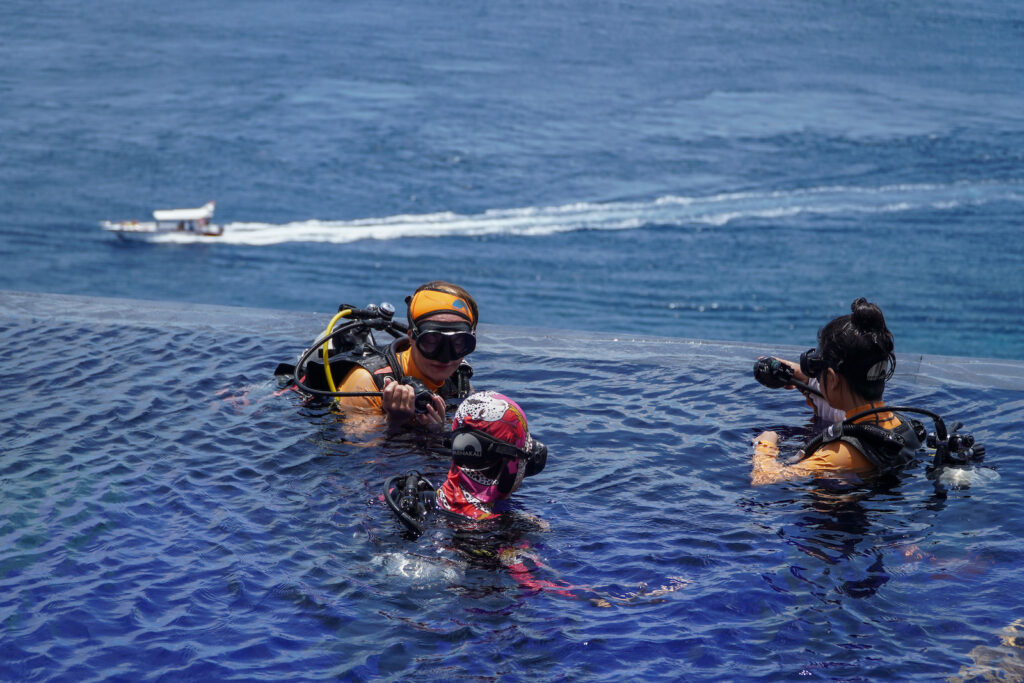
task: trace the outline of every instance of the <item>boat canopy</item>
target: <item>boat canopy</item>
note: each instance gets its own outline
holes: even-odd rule
[[[154,219],[161,222],[176,221],[196,221],[213,218],[215,202],[211,201],[201,207],[192,209],[184,209],[154,210],[153,215]]]

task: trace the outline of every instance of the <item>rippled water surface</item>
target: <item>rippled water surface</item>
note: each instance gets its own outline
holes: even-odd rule
[[[292,359],[326,322],[325,315],[4,293],[0,298],[0,335],[5,372],[0,469],[0,677],[8,680],[321,679],[465,680],[870,679],[931,680],[1021,671],[1024,661],[1012,624],[1024,616],[1020,603],[1024,526],[1020,519],[1024,365],[1010,362],[902,356],[889,399],[933,408],[964,421],[989,451],[984,465],[958,484],[932,481],[922,463],[887,490],[838,490],[808,481],[751,488],[749,439],[763,428],[779,428],[794,445],[807,428],[806,412],[792,394],[766,390],[750,378],[751,360],[767,349],[656,338],[634,339],[486,327],[475,360],[477,387],[499,389],[521,401],[535,434],[552,449],[548,467],[515,495],[516,516],[494,527],[461,528],[438,520],[418,542],[407,539],[379,497],[385,477],[415,468],[438,482],[447,468],[445,458],[427,438],[410,435],[389,440],[351,432],[338,416],[303,409],[291,395],[276,397],[270,376],[277,362]]]

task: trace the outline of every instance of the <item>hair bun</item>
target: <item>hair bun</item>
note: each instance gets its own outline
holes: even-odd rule
[[[852,302],[851,307],[851,322],[857,328],[864,331],[871,331],[880,332],[886,330],[885,320],[881,309],[876,305],[867,301],[865,298],[861,297]]]

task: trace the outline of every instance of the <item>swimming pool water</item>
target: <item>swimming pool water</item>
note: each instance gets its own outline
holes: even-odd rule
[[[513,497],[516,517],[490,527],[462,528],[438,519],[418,541],[408,539],[379,497],[384,478],[415,468],[439,482],[448,464],[431,439],[411,434],[391,439],[352,433],[338,416],[304,409],[293,395],[275,396],[271,373],[278,362],[293,360],[329,315],[0,292],[0,335],[5,373],[0,461],[0,678],[7,680],[367,680],[794,680],[922,680],[1020,674],[1024,656],[1012,624],[1024,617],[1020,601],[1024,527],[1020,519],[1024,365],[1010,361],[901,356],[889,401],[920,405],[961,421],[988,448],[987,460],[959,485],[932,481],[923,462],[886,490],[843,489],[807,481],[751,488],[749,440],[762,429],[779,428],[792,449],[807,429],[807,412],[792,393],[764,389],[751,378],[752,360],[764,352],[793,353],[795,349],[485,326],[474,361],[476,387],[504,391],[522,404],[534,434],[551,448],[548,466]]]

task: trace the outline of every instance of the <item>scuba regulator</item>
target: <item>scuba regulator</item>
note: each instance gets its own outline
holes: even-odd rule
[[[952,431],[947,433],[944,422],[937,416],[933,416],[936,428],[935,432],[927,434],[925,442],[928,447],[935,449],[933,463],[934,467],[938,468],[948,464],[955,466],[964,466],[968,464],[980,462],[985,456],[985,446],[976,443],[974,437],[968,433],[959,433],[959,429],[963,428],[963,423],[958,422],[953,425]]]
[[[386,502],[414,539],[423,534],[427,517],[435,507],[435,488],[431,482],[416,471],[411,471],[404,475],[393,476],[386,480],[384,487],[384,497]]]

